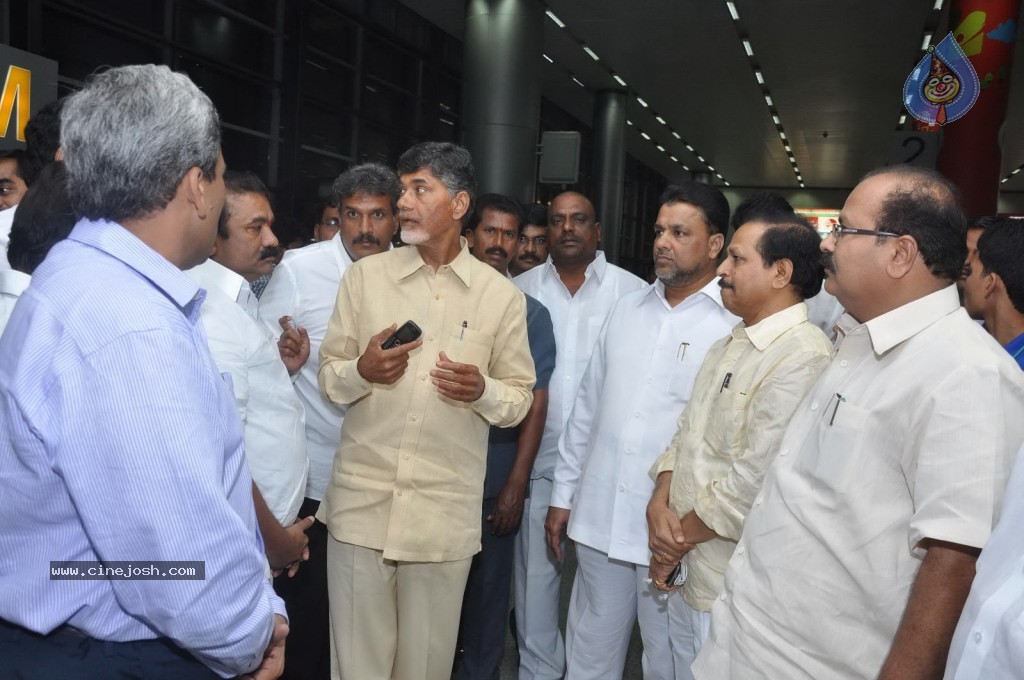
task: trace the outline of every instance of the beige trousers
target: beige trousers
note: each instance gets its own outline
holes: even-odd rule
[[[440,563],[398,562],[383,559],[382,552],[338,541],[329,536],[327,555],[328,594],[330,605],[332,680],[450,680],[456,646],[462,599],[472,558]]]

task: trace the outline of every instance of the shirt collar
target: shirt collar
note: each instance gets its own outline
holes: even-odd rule
[[[119,224],[105,220],[94,221],[83,218],[77,222],[68,238],[101,251],[130,267],[149,281],[166,295],[180,308],[187,313],[187,307],[197,296],[200,291],[198,285],[173,264]]]
[[[739,333],[745,333],[750,342],[760,351],[764,351],[781,335],[795,326],[808,320],[808,309],[805,302],[800,302],[771,315],[751,326],[745,327],[740,323],[733,332],[734,337]]]
[[[676,308],[681,306],[700,296],[704,296],[710,299],[719,307],[724,309],[724,305],[721,298],[721,288],[719,285],[720,277],[714,277],[711,281],[702,288],[682,301]],[[660,279],[656,279],[655,282],[647,287],[642,294],[642,297],[656,295],[667,308],[668,304],[665,294],[665,288],[663,283]]]
[[[331,243],[335,244],[338,256],[343,264],[347,266],[353,264],[353,261],[344,244],[342,241],[342,232],[339,230],[330,240]]]
[[[955,283],[949,286],[908,303],[875,318],[864,324],[869,334],[875,353],[881,355],[906,340],[912,337],[945,316],[956,311],[960,305]]]
[[[598,284],[602,281],[607,270],[608,264],[605,254],[602,250],[598,250],[593,261],[587,267],[585,271],[585,280],[589,280],[592,275],[597,278]],[[545,268],[544,273],[545,276],[553,277],[561,281],[556,267],[549,254],[548,259],[539,266]]]
[[[31,276],[15,269],[0,269],[0,292],[11,296],[18,297],[27,289],[31,280]]]
[[[471,284],[471,271],[475,257],[469,252],[467,240],[460,235],[460,251],[448,266],[468,288]],[[404,279],[427,265],[423,260],[416,246],[406,246],[396,250],[400,253],[398,265],[398,279]]]
[[[240,275],[210,258],[203,263],[189,270],[188,275],[202,287],[208,290],[215,290],[225,295],[233,301],[237,301],[240,292],[248,286],[246,280]]]

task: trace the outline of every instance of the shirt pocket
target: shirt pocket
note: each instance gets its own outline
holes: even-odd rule
[[[709,419],[705,428],[705,438],[708,444],[715,450],[726,452],[738,451],[745,424],[745,412],[750,396],[724,387],[714,398],[709,411]]]
[[[494,339],[493,335],[460,326],[455,326],[450,335],[447,354],[452,361],[473,365],[477,367],[482,375],[488,375],[489,362]]]
[[[858,462],[861,458],[863,447],[860,442],[869,411],[845,400],[837,401],[834,396],[820,416],[819,437],[817,455],[813,460],[802,460],[800,467],[825,486],[839,493],[846,493],[855,478],[863,479],[863,473]]]

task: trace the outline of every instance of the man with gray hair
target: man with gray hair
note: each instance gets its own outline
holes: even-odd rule
[[[286,252],[259,302],[259,320],[280,338],[277,349],[293,374],[293,385],[306,413],[305,429],[309,466],[305,496],[298,515],[303,518],[315,515],[329,481],[333,459],[339,443],[344,409],[321,395],[317,380],[319,350],[325,335],[343,274],[354,261],[386,250],[397,228],[396,205],[401,190],[397,175],[389,168],[375,162],[352,167],[336,179],[331,190],[340,220],[339,230],[329,239]],[[285,676],[305,679],[328,678],[330,671],[326,552],[328,531],[323,523],[316,523],[308,530],[310,559],[293,578],[279,577],[275,586],[288,605],[293,622],[289,638],[289,662]],[[306,349],[310,357],[296,366],[294,362]]]
[[[225,195],[218,115],[211,102],[187,77],[158,65],[118,67],[95,76],[64,105],[61,137],[72,207],[81,218],[68,238],[56,245],[36,271],[0,342],[0,515],[6,519],[0,538],[0,653],[6,673],[18,677],[229,677],[253,672],[256,678],[277,678],[283,664],[287,627],[283,605],[266,578],[243,447],[243,432],[230,387],[215,369],[198,316],[206,294],[181,271],[202,263],[212,250]]]
[[[398,161],[402,191],[398,203],[402,239],[411,246],[356,261],[345,273],[320,354],[319,384],[326,398],[347,408],[331,478],[317,516],[328,526],[328,582],[334,655],[341,678],[348,680],[450,679],[463,594],[472,556],[480,550],[481,510],[489,425],[507,427],[519,424],[531,406],[535,371],[528,347],[524,296],[506,278],[471,255],[460,232],[476,191],[472,160],[466,149],[449,143],[426,142],[410,148]],[[398,337],[403,343],[396,346],[390,339],[407,319]]]

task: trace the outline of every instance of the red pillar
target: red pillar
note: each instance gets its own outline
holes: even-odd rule
[[[970,60],[981,82],[981,91],[972,109],[960,119],[943,127],[943,143],[938,154],[937,169],[958,186],[962,194],[964,210],[971,217],[996,214],[1002,153],[998,140],[998,134],[1006,116],[1010,87],[1010,73],[1020,0],[952,0],[950,22],[954,36]]]

